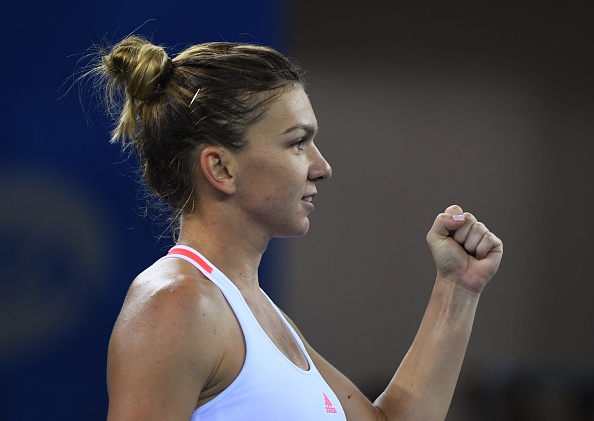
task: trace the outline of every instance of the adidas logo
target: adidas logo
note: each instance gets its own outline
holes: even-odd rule
[[[323,393],[323,395],[325,403],[327,413],[337,413],[337,411],[335,407],[334,407],[329,399],[325,393]]]

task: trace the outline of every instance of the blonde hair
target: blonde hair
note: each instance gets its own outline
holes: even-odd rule
[[[194,165],[198,153],[206,145],[216,145],[238,151],[246,146],[245,134],[248,127],[262,117],[270,103],[286,88],[305,85],[299,67],[284,55],[269,47],[247,44],[224,42],[212,42],[191,46],[171,60],[164,48],[153,44],[142,37],[132,35],[105,51],[95,71],[101,78],[110,109],[115,112],[117,123],[112,133],[111,142],[121,142],[123,147],[132,146],[137,155],[145,182],[156,195],[170,205],[176,216],[194,208]],[[265,92],[269,95],[258,95]]]
[[[154,45],[142,37],[132,36],[121,41],[108,55],[101,56],[102,64],[100,68],[102,74],[111,76],[106,78],[106,96],[111,110],[117,104],[116,91],[125,90],[125,103],[122,108],[118,123],[112,134],[112,141],[133,139],[138,129],[138,124],[135,105],[137,101],[147,102],[156,94],[160,87],[159,82],[171,67],[171,61],[164,48]]]

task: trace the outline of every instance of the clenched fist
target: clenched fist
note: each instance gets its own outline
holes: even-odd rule
[[[496,235],[489,231],[485,225],[477,220],[471,213],[464,212],[460,206],[454,205],[447,208],[445,212],[438,215],[432,227],[427,235],[427,241],[432,253],[437,269],[437,278],[452,281],[474,292],[480,293],[497,271],[503,254],[503,243]]]

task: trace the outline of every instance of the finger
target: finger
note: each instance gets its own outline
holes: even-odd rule
[[[476,217],[472,214],[466,211],[464,214],[465,223],[452,234],[452,237],[460,244],[464,244],[469,234],[472,227],[477,221]]]
[[[462,209],[459,205],[450,205],[444,212],[445,214],[456,215],[460,215],[464,213]]]
[[[489,232],[486,226],[482,223],[477,221],[471,225],[465,240],[462,244],[464,248],[469,254],[474,255],[476,254],[477,247],[482,240],[485,234]],[[464,227],[460,228],[463,229]]]
[[[488,232],[484,234],[476,248],[475,256],[478,260],[483,259],[488,256],[489,253],[494,252],[503,252],[503,244],[501,240],[497,236],[491,232]]]

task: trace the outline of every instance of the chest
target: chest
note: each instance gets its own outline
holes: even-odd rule
[[[244,298],[251,311],[260,327],[277,349],[291,362],[296,366],[303,370],[308,370],[309,366],[308,362],[304,354],[288,326],[270,302],[265,296],[260,297],[258,296],[253,297],[246,294]]]
[[[336,396],[312,363],[309,367],[309,361],[284,319],[267,299],[263,302],[248,296],[244,304],[234,307],[238,332],[234,329],[230,346],[225,349],[232,354],[237,347],[245,345],[240,365],[236,365],[238,361],[234,359],[233,369],[227,372],[241,371],[235,375],[225,377],[226,390],[216,394],[210,402],[199,406],[193,415],[192,421],[205,421],[225,419],[273,421],[281,419],[285,421],[324,421],[342,421],[346,420],[343,410]]]

